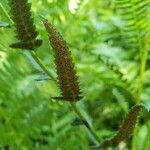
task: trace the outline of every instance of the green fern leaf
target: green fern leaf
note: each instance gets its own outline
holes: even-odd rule
[[[119,13],[122,19],[124,27],[122,29],[122,33],[123,41],[128,49],[137,50],[140,52],[144,49],[143,47],[146,43],[150,32],[148,22],[147,13],[147,9],[148,5],[146,0],[134,0],[136,1],[128,0],[116,0],[116,6]]]

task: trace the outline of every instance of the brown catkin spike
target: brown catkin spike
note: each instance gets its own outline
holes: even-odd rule
[[[55,28],[48,20],[44,20],[43,22],[46,29],[48,33],[50,42],[52,47],[54,51],[54,55],[57,72],[58,78],[59,83],[62,94],[62,98],[63,100],[72,101],[76,101],[80,99],[80,92],[81,94],[79,87],[78,78],[76,74],[76,70],[74,69],[74,65],[72,61],[71,54],[67,45],[67,44],[61,35],[57,32]]]
[[[17,33],[16,37],[18,40],[18,41],[10,45],[11,48],[16,48],[30,50],[34,50],[36,48],[40,47],[42,43],[42,40],[38,39],[37,40],[38,33],[34,24],[34,21],[32,17],[31,7],[31,3],[28,2],[28,0],[8,0],[10,8],[11,15],[16,29],[16,33]]]
[[[128,139],[130,135],[131,135],[136,124],[138,120],[138,118],[144,106],[142,105],[136,105],[132,107],[130,111],[129,111],[127,116],[124,120],[123,123],[120,128],[116,135],[112,138],[104,141],[100,146],[101,147],[115,146],[121,142],[122,141]]]

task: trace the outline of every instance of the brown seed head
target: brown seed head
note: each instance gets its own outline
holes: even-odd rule
[[[76,101],[80,99],[80,92],[78,78],[76,74],[76,70],[74,69],[74,65],[72,61],[71,54],[67,45],[67,44],[60,34],[56,31],[55,27],[47,20],[44,20],[43,22],[48,33],[50,42],[52,47],[54,51],[54,55],[57,72],[58,78],[59,83],[62,94],[63,99],[65,100],[72,101]]]

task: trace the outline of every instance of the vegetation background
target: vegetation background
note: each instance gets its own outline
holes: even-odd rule
[[[122,38],[122,32],[123,24],[120,17],[117,12],[114,0],[32,0],[32,10],[36,26],[43,41],[42,46],[37,49],[37,54],[47,66],[53,75],[56,76],[53,53],[48,40],[47,34],[42,23],[40,15],[41,15],[53,22],[58,30],[67,42],[70,48],[80,80],[81,87],[84,97],[78,104],[88,121],[92,123],[97,133],[101,140],[113,136],[118,129],[125,115],[131,107],[136,103],[133,98],[130,92],[135,93],[137,88],[139,68],[139,52],[127,46],[127,42],[128,38]],[[15,39],[14,27],[0,28],[0,149],[11,150],[85,150],[90,149],[89,146],[93,145],[92,138],[87,131],[82,125],[78,126],[76,122],[76,115],[72,110],[67,102],[57,101],[50,98],[54,96],[59,96],[59,89],[55,83],[46,76],[35,62],[27,51],[17,50],[11,49],[9,46]],[[117,148],[108,148],[111,150],[115,149],[123,150],[127,149],[138,150],[150,150],[150,122],[148,112],[143,112],[138,126],[132,137],[126,141],[120,143]],[[150,107],[150,55],[148,55],[147,63],[146,67],[143,91],[141,97],[141,101]],[[9,19],[0,8],[0,21],[11,24]],[[9,12],[8,0],[1,0],[0,2],[5,8]],[[110,63],[117,67],[122,74],[116,73]],[[148,9],[147,15],[150,15],[150,9]],[[109,58],[110,64],[107,64]]]

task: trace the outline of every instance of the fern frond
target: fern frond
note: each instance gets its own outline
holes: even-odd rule
[[[38,35],[38,33],[34,24],[31,12],[31,3],[28,3],[28,0],[9,0],[9,5],[11,9],[12,18],[15,24],[17,36],[16,36],[19,41],[20,42],[15,43],[10,45],[10,47],[15,48],[19,48],[33,50],[37,47],[38,47],[42,44],[42,40],[36,39]]]
[[[124,24],[124,26],[122,29],[123,41],[126,45],[126,47],[135,50],[139,50],[139,52],[141,52],[145,44],[146,40],[148,37],[150,32],[148,23],[147,14],[147,9],[148,5],[147,4],[147,0],[134,0],[136,1],[130,0],[116,0],[116,4],[117,10],[118,10]]]
[[[62,92],[62,96],[61,99],[71,101],[75,101],[80,99],[80,93],[78,78],[76,74],[76,70],[74,69],[74,65],[72,61],[71,54],[71,52],[70,52],[66,42],[64,40],[62,36],[57,32],[55,28],[52,24],[47,21],[49,20],[44,20],[43,22],[48,33],[50,42],[54,51],[55,62],[57,69],[58,80],[59,82],[60,88]],[[60,97],[57,98],[60,99]]]
[[[125,76],[124,72],[123,74],[122,72],[123,71],[121,71],[119,66],[110,61],[110,59],[106,58],[103,56],[104,57],[100,56],[99,57],[98,59],[107,67],[107,68],[115,73],[118,77],[121,82],[122,80],[122,82],[127,89],[130,89],[131,87],[131,82],[129,81],[128,80]]]

